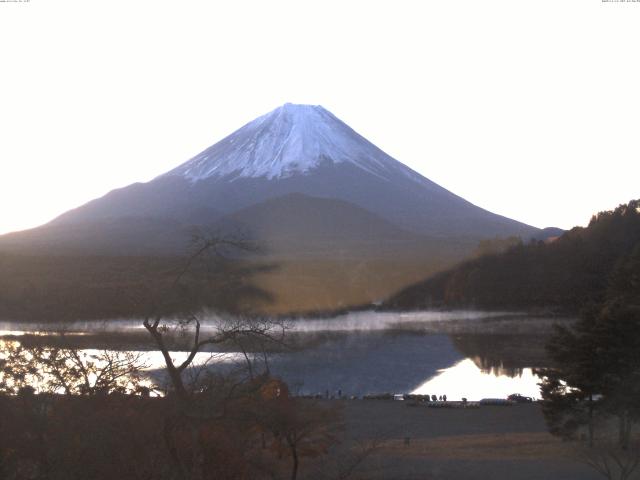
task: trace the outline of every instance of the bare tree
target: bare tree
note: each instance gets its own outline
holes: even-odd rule
[[[180,328],[185,329],[191,336],[191,346],[186,358],[181,363],[176,363],[172,357],[166,337],[168,330],[167,324],[161,324],[161,316],[153,319],[145,318],[144,323],[145,328],[149,331],[164,359],[167,373],[169,377],[173,391],[181,401],[186,401],[194,389],[185,386],[184,374],[187,369],[192,366],[196,355],[208,346],[227,344],[238,344],[243,342],[261,340],[283,344],[284,335],[287,327],[285,322],[259,318],[234,317],[218,318],[210,330],[203,336],[202,331],[202,323],[198,316],[190,313],[189,317],[180,324]],[[245,358],[248,365],[252,366],[252,360],[247,354],[245,349]]]
[[[150,334],[163,357],[174,393],[183,400],[188,397],[189,391],[184,381],[183,374],[192,365],[197,354],[207,348],[215,345],[234,344],[243,352],[250,372],[252,368],[252,362],[247,353],[246,344],[265,346],[265,343],[276,343],[282,345],[287,327],[286,322],[280,320],[239,316],[217,317],[204,333],[198,310],[202,308],[202,299],[197,299],[191,304],[187,303],[181,309],[183,313],[175,323],[183,337],[190,337],[188,355],[181,363],[175,363],[171,356],[168,335],[171,321],[167,319],[163,305],[163,299],[174,297],[176,293],[189,297],[194,295],[188,284],[193,287],[194,281],[188,282],[187,277],[199,266],[197,261],[202,260],[205,267],[195,281],[197,287],[192,290],[201,290],[203,282],[207,286],[206,276],[215,268],[215,261],[226,257],[232,251],[254,252],[258,250],[256,245],[239,237],[230,237],[213,234],[208,236],[194,235],[194,251],[187,259],[184,265],[160,300],[143,320],[143,325]]]
[[[265,429],[271,433],[273,439],[272,447],[280,457],[286,456],[291,458],[291,467],[290,476],[291,480],[297,480],[299,471],[300,462],[303,457],[318,457],[329,453],[329,448],[337,442],[338,434],[342,428],[342,410],[336,406],[330,407],[322,406],[315,402],[305,399],[290,397],[286,385],[276,385],[270,389],[275,390],[264,403],[260,422]]]
[[[26,347],[17,342],[4,341],[4,350],[0,364],[0,390],[9,393],[16,393],[22,389],[29,388],[42,392],[76,395],[94,395],[100,393],[136,393],[143,390],[143,370],[147,367],[141,354],[127,351],[122,352],[106,350],[93,352],[80,350],[72,347]]]
[[[105,350],[98,352],[79,351],[71,348],[63,349],[54,348],[52,349],[41,349],[38,353],[37,360],[42,366],[42,374],[50,377],[47,382],[49,390],[53,392],[63,391],[68,394],[78,394],[91,395],[109,393],[138,393],[144,388],[142,384],[143,376],[142,371],[148,366],[144,361],[142,354],[128,351],[115,351]]]
[[[33,360],[33,358],[20,342],[8,340],[0,340],[0,393],[5,393],[14,394],[24,388],[33,388],[34,381],[39,381],[41,373],[38,366]]]
[[[623,448],[614,442],[600,441],[596,446],[586,447],[581,451],[580,458],[585,463],[608,480],[628,480],[637,470],[640,465],[640,443],[637,441],[631,442],[627,448]]]
[[[254,359],[249,353],[249,347],[264,349],[266,345],[276,343],[282,346],[287,328],[286,322],[278,320],[243,316],[218,316],[203,325],[199,311],[206,302],[207,288],[213,286],[207,282],[208,276],[215,268],[215,261],[228,255],[231,250],[255,251],[255,246],[242,240],[214,235],[196,238],[194,251],[161,298],[153,307],[143,321],[143,325],[151,336],[157,348],[161,352],[171,387],[170,396],[175,399],[173,412],[165,417],[164,436],[175,477],[181,478],[204,478],[205,455],[211,456],[211,446],[202,442],[204,432],[213,428],[211,422],[222,421],[226,415],[225,404],[234,394],[247,395],[246,388],[241,388],[245,380],[231,380],[202,373],[207,365],[196,366],[194,362],[198,353],[230,346],[243,352],[250,378],[254,376]],[[176,328],[183,340],[187,341],[186,357],[181,361],[174,360],[171,350],[172,332]],[[166,301],[176,301],[176,295],[183,297],[179,299],[181,315],[172,319],[167,314]],[[188,448],[181,448],[179,439],[186,435],[191,439]]]
[[[140,354],[126,352],[78,350],[72,347],[26,346],[17,341],[3,341],[0,356],[0,389],[3,405],[0,423],[3,440],[0,444],[0,478],[4,474],[9,478],[99,478],[95,470],[90,475],[86,470],[90,468],[100,471],[106,470],[100,462],[105,458],[124,457],[130,453],[123,445],[125,439],[119,426],[134,427],[125,440],[136,445],[136,437],[143,437],[145,442],[149,441],[149,430],[145,430],[139,410],[135,415],[123,415],[124,411],[132,412],[132,407],[147,405],[151,399],[131,394],[145,392],[143,370],[146,366]],[[69,452],[78,453],[76,459],[84,457],[78,451],[86,453],[93,449],[91,466],[77,467],[85,462],[72,461]],[[92,433],[81,448],[75,440],[81,428]],[[107,462],[116,469],[120,465],[111,461]],[[64,337],[60,343],[67,343]]]

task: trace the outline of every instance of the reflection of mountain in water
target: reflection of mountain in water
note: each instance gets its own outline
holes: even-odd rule
[[[548,364],[544,349],[545,337],[538,335],[462,335],[426,334],[418,332],[386,330],[388,331],[310,334],[306,342],[299,339],[306,347],[287,353],[276,354],[271,361],[271,371],[289,383],[294,391],[301,393],[334,393],[340,390],[346,395],[359,395],[384,392],[408,392],[437,375],[440,370],[448,368],[465,358],[469,358],[483,371],[499,376],[520,377],[526,367],[542,367]]]
[[[491,374],[497,376],[507,376],[513,378],[522,376],[523,368],[509,368],[504,366],[501,361],[499,365],[493,364],[493,359],[490,359],[478,356],[470,357],[470,358],[477,367],[484,373]]]
[[[473,334],[469,335],[455,335],[451,337],[454,346],[465,356],[471,359],[483,372],[512,377],[521,376],[524,368],[538,368],[550,366],[545,350],[546,337],[542,335],[488,335]]]
[[[468,357],[473,376],[478,373],[473,364],[483,371],[498,376],[520,377],[524,368],[550,366],[543,347],[547,337],[543,334],[427,333],[424,324],[392,324],[387,315],[380,317],[358,317],[349,322],[309,321],[290,333],[287,340],[288,349],[271,352],[271,373],[281,377],[290,384],[292,391],[299,393],[335,393],[340,389],[344,395],[358,395],[387,392],[411,392]],[[82,349],[122,349],[145,350],[154,348],[144,330],[130,328],[123,331],[98,329],[93,331],[86,329],[79,335],[21,335],[19,340],[26,345],[72,346]],[[236,369],[238,365],[235,360],[211,366],[216,369]],[[216,350],[236,352],[237,345],[216,346]],[[483,323],[473,323],[473,328],[486,332],[490,329]],[[466,380],[456,377],[456,381],[466,387]],[[181,338],[175,337],[176,349]],[[375,324],[376,319],[385,321]],[[474,391],[482,391],[478,386]]]
[[[448,335],[422,335],[388,332],[351,333],[333,337],[322,344],[300,351],[275,355],[271,361],[271,372],[280,376],[292,386],[292,390],[302,393],[324,393],[328,390],[332,395],[340,389],[344,395],[359,395],[384,392],[408,392],[436,374],[438,370],[449,367],[463,358],[453,346]]]

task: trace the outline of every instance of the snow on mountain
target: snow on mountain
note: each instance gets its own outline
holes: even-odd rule
[[[240,178],[252,178],[283,179],[298,174],[305,174],[327,162],[335,164],[348,163],[382,179],[388,179],[391,173],[401,173],[419,182],[423,178],[395,160],[356,132],[321,106],[301,105],[288,103],[252,121],[185,163],[162,176],[181,176],[193,182],[213,177],[227,177],[231,181]]]
[[[76,256],[129,255],[144,257],[159,255],[183,255],[191,250],[193,229],[243,235],[263,248],[265,265],[256,265],[257,290],[249,288],[250,309],[274,313],[343,307],[383,298],[463,258],[481,239],[519,235],[525,239],[539,233],[538,229],[482,209],[393,159],[322,107],[286,104],[251,122],[183,164],[149,182],[119,188],[63,214],[47,224],[31,230],[0,236],[0,252],[18,252],[28,257],[35,254],[71,255],[69,262],[76,262]],[[104,288],[111,293],[113,276],[110,272]],[[241,275],[251,277],[251,267],[246,271]]]
[[[528,238],[537,232],[535,228],[489,212],[472,204],[414,171],[385,153],[321,106],[286,104],[247,124],[193,158],[149,182],[133,184],[116,190],[62,215],[52,221],[52,225],[87,225],[127,218],[167,220],[185,225],[210,225],[222,217],[268,200],[293,194],[344,201],[366,210],[406,231],[442,238],[480,238],[517,235]]]

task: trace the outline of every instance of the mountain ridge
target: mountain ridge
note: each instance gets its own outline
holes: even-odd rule
[[[254,260],[274,267],[254,269],[252,274],[259,287],[275,299],[268,313],[340,308],[381,299],[407,285],[463,259],[481,239],[514,236],[530,239],[539,229],[493,213],[476,206],[397,161],[322,107],[286,104],[252,121],[191,159],[145,183],[136,183],[113,191],[61,215],[41,227],[0,237],[0,252],[42,255],[67,255],[69,263],[82,256],[183,256],[190,250],[192,229],[215,229],[224,236],[240,224],[255,243],[266,246],[266,258]],[[48,278],[58,282],[54,272]]]
[[[410,170],[363,137],[320,105],[308,105],[287,103],[248,123],[186,162],[160,176],[181,176],[195,182],[212,177],[230,177],[229,181],[243,177],[272,179],[277,178],[286,178],[295,174],[307,174],[324,161],[336,164],[347,162],[369,173],[384,179],[387,172],[398,169],[406,173],[408,177],[420,181],[421,176]]]
[[[490,212],[474,205],[402,164],[371,143],[323,107],[286,104],[250,122],[186,162],[146,183],[138,183],[112,191],[102,197],[56,217],[51,223],[69,223],[123,216],[155,217],[199,224],[209,223],[219,213],[224,215],[271,198],[298,192],[312,196],[344,200],[371,211],[402,228],[428,235],[488,237],[516,235],[528,238],[538,232],[536,228]],[[206,214],[208,209],[218,212]]]

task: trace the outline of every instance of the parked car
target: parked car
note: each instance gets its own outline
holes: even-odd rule
[[[508,400],[513,401],[517,403],[531,403],[533,402],[533,398],[526,396],[524,396],[518,393],[510,394],[507,398]]]
[[[511,406],[516,404],[516,402],[514,401],[502,398],[484,398],[480,400],[479,404],[483,406]]]

